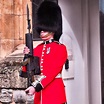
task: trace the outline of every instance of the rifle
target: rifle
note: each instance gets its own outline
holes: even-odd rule
[[[34,81],[34,77],[32,76],[37,75],[41,74],[40,73],[39,61],[39,57],[35,56],[33,56],[33,44],[32,33],[30,33],[31,26],[29,16],[29,9],[27,4],[27,19],[28,25],[27,30],[28,28],[28,33],[25,34],[25,41],[26,45],[30,50],[29,54],[25,54],[24,57],[22,64],[22,66],[25,66],[26,68],[26,72],[23,72],[21,69],[20,74],[20,76],[26,78],[27,78],[27,86],[30,86],[33,81]]]

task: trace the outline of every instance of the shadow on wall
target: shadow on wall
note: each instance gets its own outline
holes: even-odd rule
[[[100,32],[101,46],[101,76],[102,90],[102,103],[104,103],[104,14],[101,10],[100,13]]]
[[[65,70],[65,67],[62,74],[63,75],[63,79],[73,79],[74,78],[74,74],[75,66],[76,65],[75,62],[77,59],[76,55],[79,56],[83,57],[82,56],[82,54],[78,43],[73,31],[68,22],[64,16],[64,14],[62,18],[63,18],[63,33],[60,39],[61,44],[62,43],[66,46],[68,54],[69,64],[69,69],[67,70]]]
[[[70,25],[64,16],[63,17],[63,33],[60,39],[60,42],[66,45],[68,54],[69,64],[69,69],[67,70],[65,70],[64,66],[63,69],[62,75],[64,82],[66,91],[67,103],[68,104],[70,104],[76,100],[73,98],[77,97],[79,100],[79,93],[80,92],[76,91],[78,93],[74,93],[72,92],[76,90],[76,89],[80,91],[82,90],[83,86],[81,88],[80,84],[81,86],[83,82],[82,81],[84,80],[80,80],[83,76],[83,62],[82,55],[78,42],[72,29]],[[77,85],[77,89],[76,87]]]

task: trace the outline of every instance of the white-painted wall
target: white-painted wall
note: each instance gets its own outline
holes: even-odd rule
[[[59,4],[61,7],[64,18],[63,19],[63,37],[66,35],[70,36],[72,39],[73,43],[73,47],[74,65],[74,79],[66,80],[65,81],[67,97],[68,104],[101,104],[101,81],[100,76],[101,78],[100,71],[100,48],[99,29],[99,17],[98,12],[99,14],[99,10],[98,8],[99,4],[98,0],[59,0]],[[97,52],[96,50],[97,48]]]

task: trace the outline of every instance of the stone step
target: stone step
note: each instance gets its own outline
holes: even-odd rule
[[[0,104],[35,104],[33,103],[34,99],[34,94],[33,96],[29,95],[26,94],[24,90],[18,90],[6,89],[2,89],[0,93]]]

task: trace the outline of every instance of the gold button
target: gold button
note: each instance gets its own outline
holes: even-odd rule
[[[45,50],[45,48],[42,49]]]
[[[41,68],[43,67],[42,65]]]
[[[46,45],[43,46],[46,47]]]
[[[40,62],[43,63],[43,61]]]
[[[43,70],[42,68],[41,70]]]

